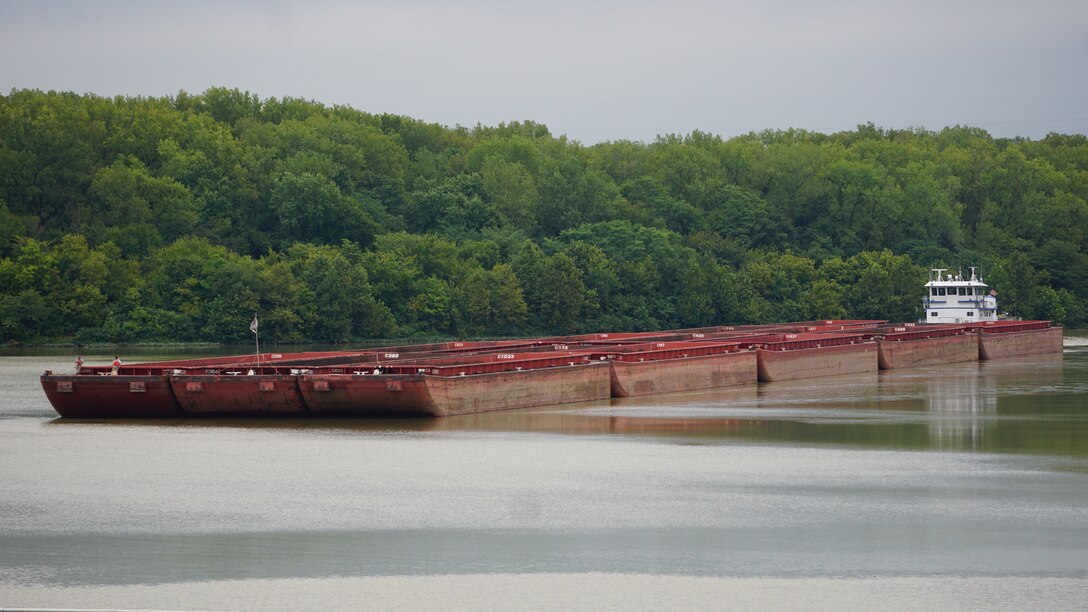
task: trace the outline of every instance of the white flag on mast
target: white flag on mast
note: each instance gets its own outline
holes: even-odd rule
[[[249,327],[249,328],[253,333],[257,333],[258,329],[258,320],[256,314]]]

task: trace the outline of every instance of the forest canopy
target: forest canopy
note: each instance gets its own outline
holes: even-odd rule
[[[0,97],[0,342],[247,341],[254,312],[260,316],[262,340],[338,342],[397,336],[483,336],[631,330],[843,317],[917,320],[927,268],[979,266],[1007,312],[1082,327],[1088,314],[1088,137],[1054,134],[1039,140],[995,138],[980,128],[888,130],[870,124],[830,135],[793,129],[758,132],[727,139],[705,133],[661,136],[651,143],[620,141],[584,146],[531,121],[464,128],[292,98],[266,99],[234,89],[212,88],[202,94],[145,99],[20,90]]]

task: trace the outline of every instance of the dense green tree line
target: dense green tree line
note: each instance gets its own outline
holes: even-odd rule
[[[1083,326],[1088,290],[1088,137],[1051,134],[1042,140],[996,139],[980,129],[886,130],[869,125],[831,135],[795,130],[754,133],[726,140],[703,133],[582,146],[531,122],[458,129],[291,98],[263,100],[247,92],[219,88],[167,98],[114,98],[20,89],[0,98],[0,341],[67,339],[82,341],[245,341],[254,311],[269,341],[343,341],[414,334],[467,336],[639,329],[839,317],[917,319],[927,268],[980,265],[1009,312]]]

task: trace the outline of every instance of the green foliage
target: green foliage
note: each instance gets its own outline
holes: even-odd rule
[[[278,226],[274,233],[280,236],[284,243],[299,241],[319,243],[336,243],[345,238],[363,244],[370,244],[379,227],[367,209],[367,205],[344,195],[336,184],[321,175],[305,172],[300,175],[285,172],[272,191],[270,201],[271,210],[275,213]]]
[[[304,330],[304,337],[324,341],[343,341],[364,337],[389,337],[395,333],[396,327],[392,314],[386,306],[375,299],[366,270],[361,261],[361,255],[353,245],[346,243],[342,248],[297,244],[288,249],[287,261],[294,276],[304,283],[305,312],[312,313],[309,328]]]
[[[1084,326],[1088,311],[1088,137],[1052,134],[1039,141],[995,139],[981,129],[957,126],[938,131],[881,129],[871,124],[829,135],[791,129],[754,133],[727,140],[701,132],[660,137],[651,143],[622,141],[583,147],[529,120],[466,130],[291,98],[263,100],[249,92],[215,88],[168,98],[111,98],[19,89],[0,97],[0,333],[5,341],[60,339],[121,341],[180,340],[250,341],[248,323],[257,312],[264,342],[351,341],[397,334],[502,335],[653,328],[840,317],[915,320],[926,267],[980,264],[1008,312]]]
[[[409,199],[405,209],[405,213],[409,229],[421,233],[432,231],[438,231],[444,234],[458,237],[471,236],[486,228],[499,227],[502,223],[502,217],[494,206],[483,199],[483,190],[480,176],[473,174],[462,174],[444,181],[433,187],[415,192]]]

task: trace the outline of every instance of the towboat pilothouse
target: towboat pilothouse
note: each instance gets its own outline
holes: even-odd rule
[[[947,269],[932,269],[923,302],[926,315],[923,323],[973,323],[998,320],[996,295],[976,272],[977,267],[970,267],[970,276],[965,278],[962,274],[945,274]]]

